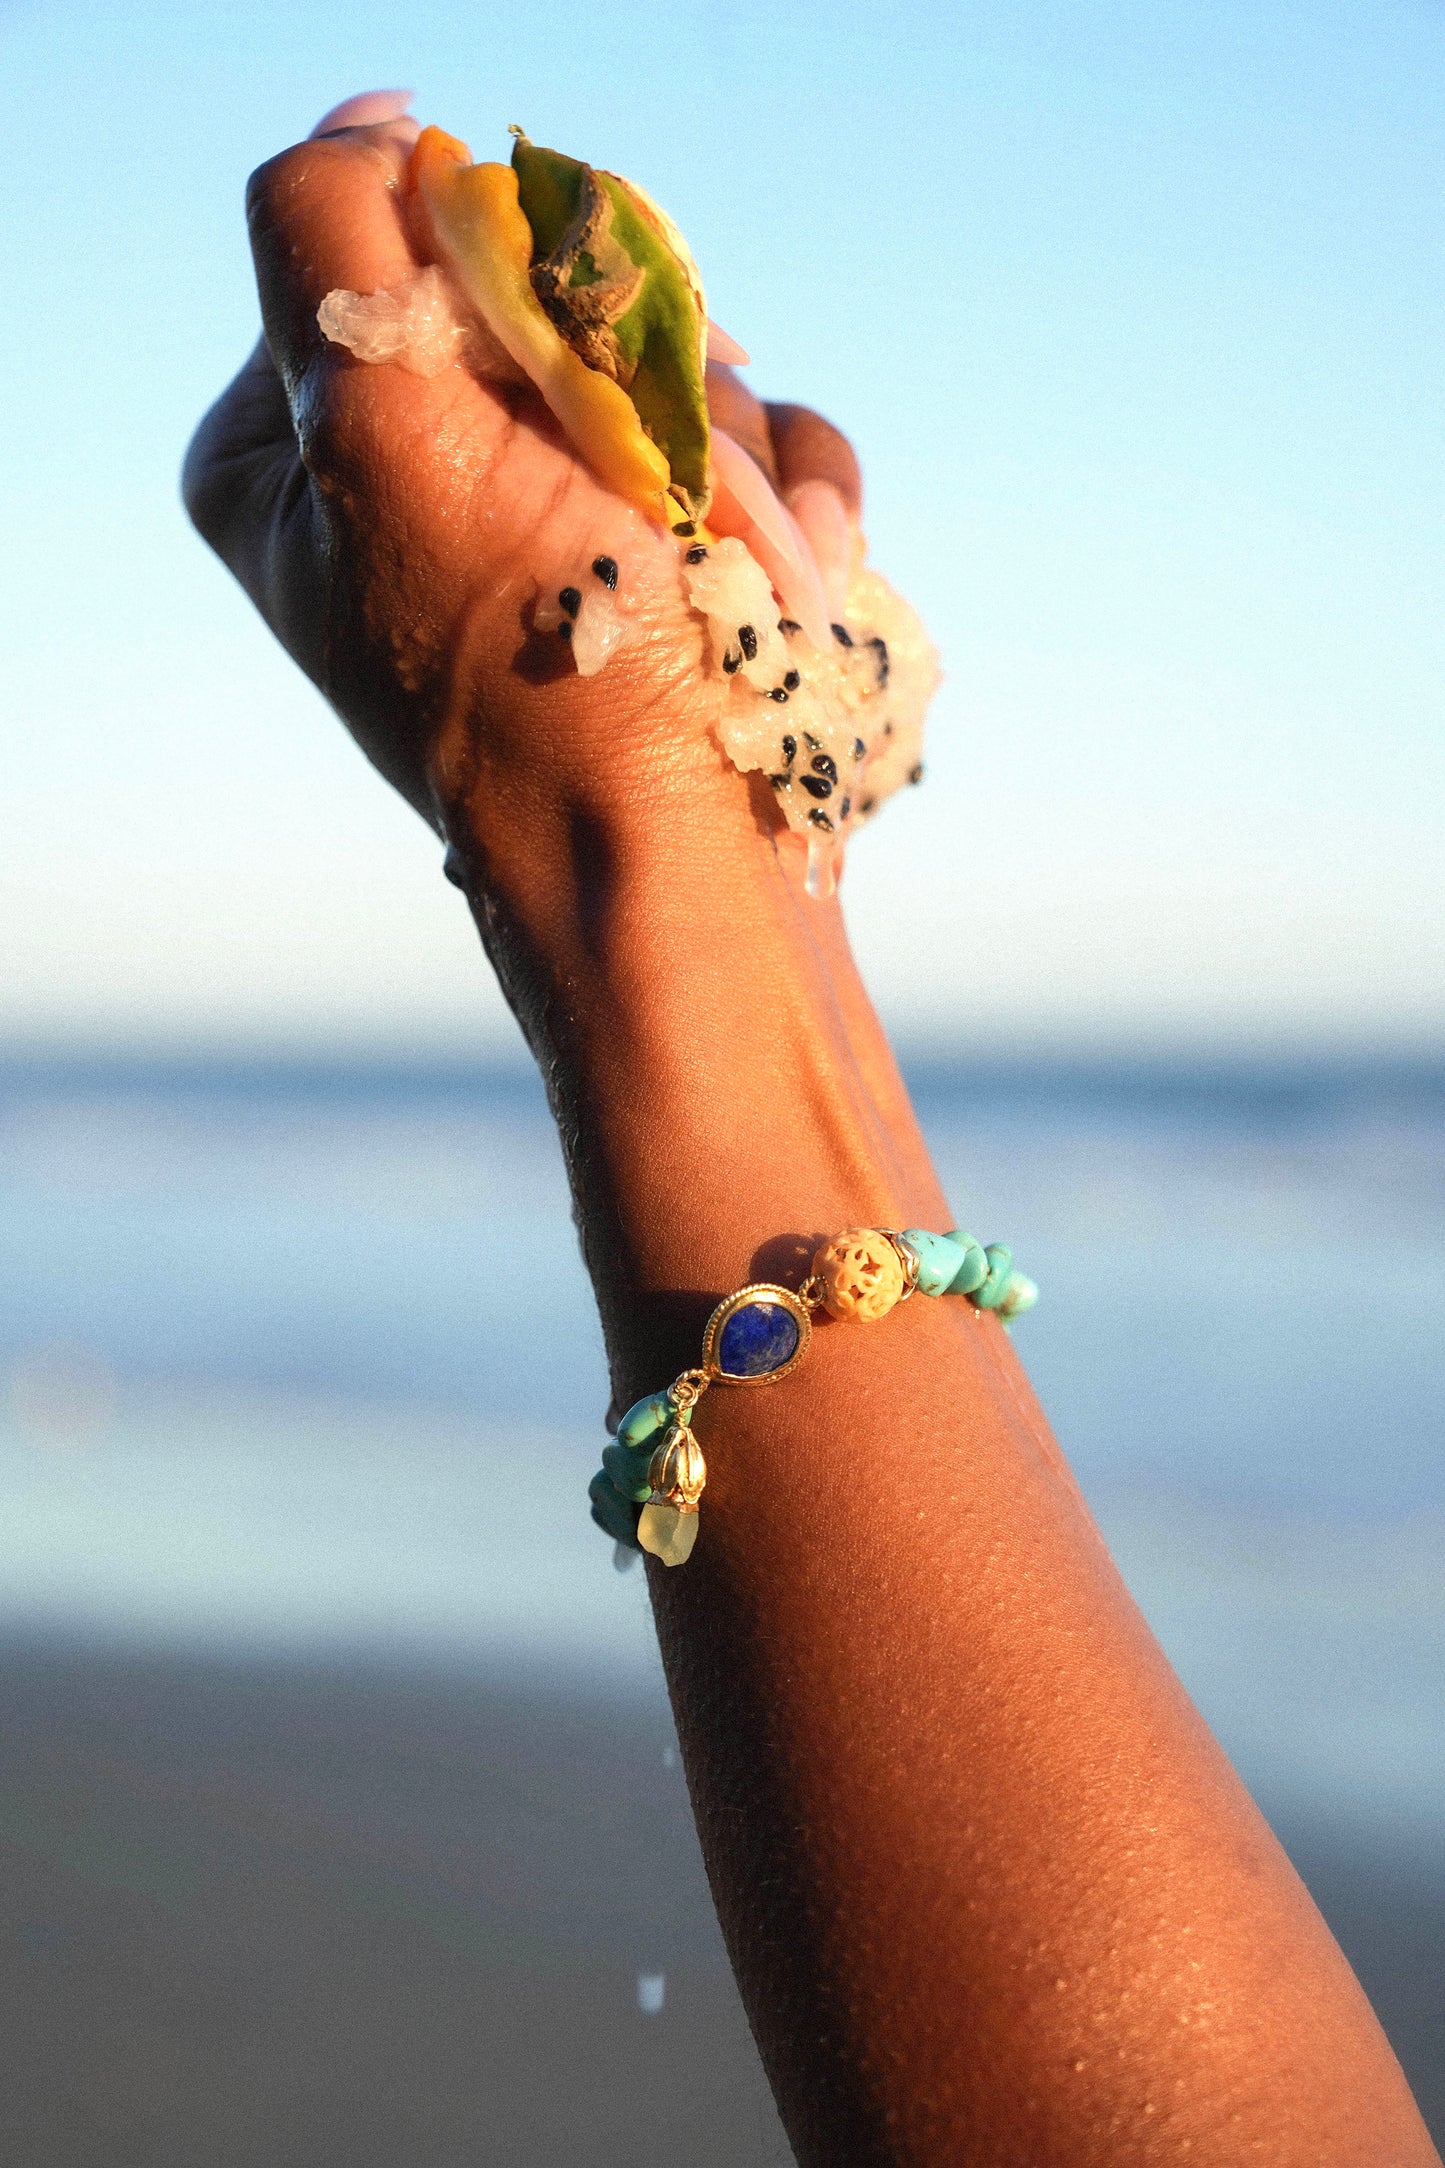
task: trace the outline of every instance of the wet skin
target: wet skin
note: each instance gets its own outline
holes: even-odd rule
[[[703,1535],[685,1569],[648,1571],[704,1853],[731,1955],[792,2143],[806,2168],[956,2163],[1117,2168],[1171,2161],[1409,2168],[1437,2159],[1367,2004],[1302,1887],[1158,1651],[1116,1575],[1000,1327],[967,1304],[916,1300],[875,1326],[821,1326],[805,1365],[773,1388],[714,1392],[696,1418],[710,1471]],[[414,263],[397,191],[408,135],[387,126],[299,146],[260,170],[249,199],[266,343],[200,430],[186,473],[195,520],[375,763],[459,853],[483,939],[545,1074],[561,1128],[621,1405],[690,1362],[714,1297],[847,1225],[955,1225],[853,965],[838,910],[801,896],[798,858],[762,794],[723,762],[708,732],[699,631],[682,606],[666,540],[592,483],[533,401],[452,372],[432,383],[323,349],[314,310],[329,287],[381,288]],[[618,559],[648,635],[592,682],[540,666],[525,627],[526,595],[604,550]],[[796,407],[763,411],[725,377],[713,398],[789,489],[825,476],[857,503],[856,470],[837,433]]]

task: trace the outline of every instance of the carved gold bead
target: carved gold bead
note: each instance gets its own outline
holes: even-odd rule
[[[700,1447],[689,1426],[676,1421],[670,1424],[653,1454],[649,1467],[649,1480],[655,1494],[676,1504],[696,1505],[702,1494],[706,1480],[706,1464]]]
[[[871,1229],[851,1229],[833,1237],[815,1253],[811,1270],[822,1285],[824,1305],[833,1317],[868,1322],[885,1316],[903,1296],[905,1285],[904,1270],[896,1248],[882,1231]]]

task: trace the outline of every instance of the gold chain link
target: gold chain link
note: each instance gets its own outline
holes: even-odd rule
[[[689,1421],[692,1409],[709,1387],[711,1380],[709,1373],[700,1367],[683,1371],[668,1389],[667,1395],[677,1412],[678,1419],[684,1423]]]

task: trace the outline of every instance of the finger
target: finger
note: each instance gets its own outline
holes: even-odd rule
[[[408,238],[402,197],[407,150],[389,123],[372,129],[331,135],[296,146],[261,166],[248,183],[247,211],[266,342],[290,392],[325,343],[315,318],[320,302],[334,288],[370,293],[395,284],[415,270],[419,260]]]
[[[857,522],[849,513],[839,490],[829,481],[809,480],[794,484],[783,498],[808,544],[818,569],[830,623],[836,623],[845,616],[849,581],[860,552],[860,532]]]
[[[766,408],[776,468],[784,494],[804,481],[825,481],[837,490],[851,516],[856,520],[862,516],[862,475],[852,446],[840,430],[809,408],[789,403],[769,403]]]
[[[766,409],[729,366],[709,359],[706,369],[707,402],[712,422],[743,446],[776,487],[779,478]]]
[[[767,407],[783,499],[808,539],[822,579],[830,613],[835,620],[843,616],[849,580],[860,551],[861,476],[856,456],[843,434],[810,409],[790,404],[773,404]]]

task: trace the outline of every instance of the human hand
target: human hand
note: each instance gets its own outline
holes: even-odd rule
[[[434,827],[449,834],[482,801],[521,810],[546,798],[650,800],[677,787],[704,792],[752,824],[748,788],[711,741],[701,700],[702,633],[677,580],[676,545],[658,526],[593,480],[532,388],[486,380],[458,362],[431,379],[395,365],[363,363],[322,337],[316,308],[333,287],[368,292],[395,285],[424,261],[406,210],[404,175],[416,124],[353,100],[368,125],[343,126],[280,154],[251,178],[248,211],[264,327],[263,342],[199,427],[185,465],[185,496],[194,521],[380,770]],[[729,369],[708,371],[715,418],[748,449],[793,505],[828,576],[837,575],[860,505],[857,463],[839,432],[803,407],[763,407]],[[620,564],[619,603],[633,616],[634,637],[597,679],[578,678],[562,645],[530,631],[531,604],[601,552]]]

